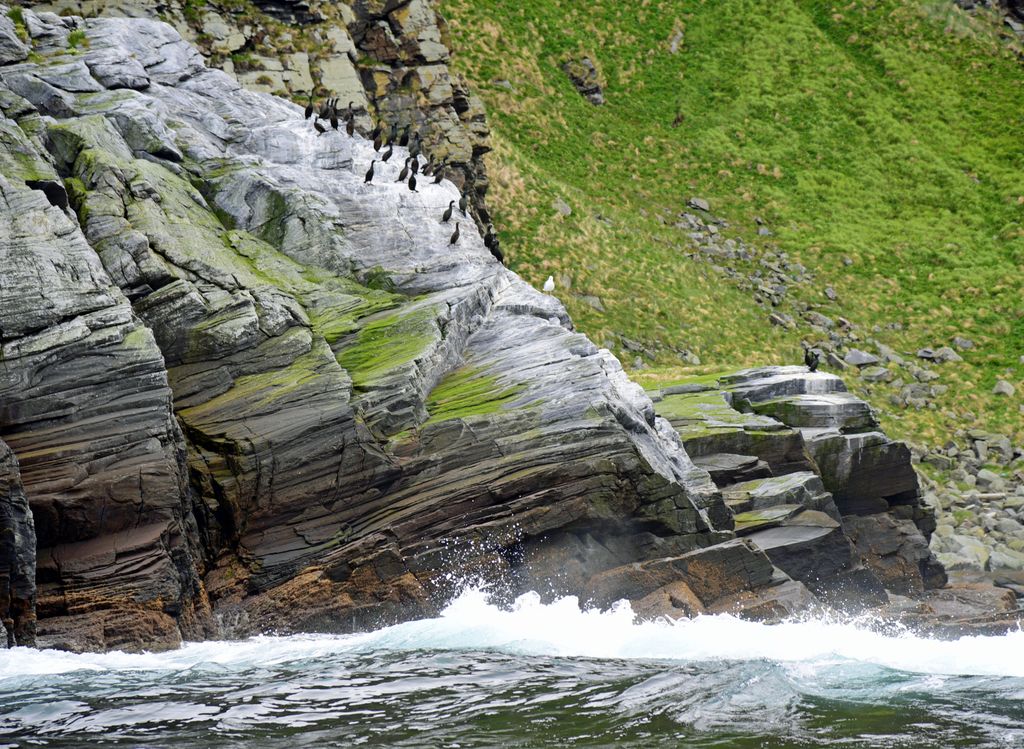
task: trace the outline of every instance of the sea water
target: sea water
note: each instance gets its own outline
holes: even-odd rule
[[[625,602],[605,611],[583,610],[571,596],[546,604],[535,594],[522,595],[510,609],[494,605],[482,589],[463,592],[438,617],[353,635],[262,636],[240,641],[192,643],[172,652],[79,654],[21,648],[0,652],[0,747],[286,747],[387,746],[415,747],[566,746],[807,747],[839,744],[854,747],[1024,747],[1024,632],[940,640],[899,632],[881,633],[867,623],[812,620],[763,625],[724,615],[639,623]]]

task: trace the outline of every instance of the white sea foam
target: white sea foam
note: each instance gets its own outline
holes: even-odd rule
[[[386,650],[493,650],[524,655],[570,657],[667,660],[693,662],[716,660],[764,660],[788,664],[794,672],[842,663],[879,666],[918,674],[1024,677],[1024,630],[1000,636],[970,636],[952,640],[939,640],[911,634],[887,635],[856,624],[815,620],[766,625],[719,614],[674,622],[661,621],[637,623],[625,601],[607,611],[581,610],[576,598],[566,597],[545,605],[533,592],[520,597],[510,610],[491,604],[484,590],[465,591],[436,618],[405,623],[368,633],[342,636],[306,635],[283,637],[263,636],[241,641],[216,641],[188,644],[170,653],[134,653],[78,654],[23,648],[0,652],[0,680],[83,671],[242,669],[352,653]]]

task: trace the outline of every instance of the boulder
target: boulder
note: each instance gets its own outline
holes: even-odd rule
[[[996,383],[992,390],[993,394],[1011,397],[1015,394],[1015,387],[1008,381],[1001,379],[996,382]]]
[[[877,356],[858,349],[850,349],[844,357],[844,361],[850,365],[860,367],[873,366],[879,364],[880,360]]]

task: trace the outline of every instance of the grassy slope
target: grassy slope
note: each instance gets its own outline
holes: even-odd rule
[[[827,315],[846,315],[879,340],[901,351],[946,344],[958,332],[980,344],[964,363],[942,365],[942,383],[952,386],[936,411],[887,413],[886,425],[902,436],[941,440],[950,422],[1023,432],[1017,402],[989,395],[996,376],[1006,376],[1024,393],[1024,300],[1024,204],[1024,152],[1019,144],[1024,108],[1024,69],[990,29],[937,1],[881,0],[851,2],[650,0],[633,4],[612,0],[444,0],[440,8],[450,21],[456,68],[465,73],[487,104],[496,149],[490,157],[493,209],[513,268],[538,285],[550,273],[567,275],[573,286],[558,291],[581,328],[602,343],[618,332],[660,349],[659,365],[678,364],[671,347],[695,349],[709,369],[754,363],[799,360],[799,333],[774,329],[748,295],[682,254],[685,236],[670,226],[690,195],[703,195],[743,238],[755,241],[755,215],[769,221],[779,247],[817,273],[817,284],[801,293]],[[583,53],[595,60],[605,84],[606,106],[594,107],[577,94],[558,65]],[[603,314],[577,299],[574,294],[600,295],[606,309]],[[574,211],[565,218],[551,207],[558,196]],[[891,410],[883,390],[872,397],[882,410]],[[820,292],[829,283],[839,294],[833,303]],[[677,32],[683,32],[676,55],[668,49]],[[685,120],[677,129],[670,126],[678,107]]]

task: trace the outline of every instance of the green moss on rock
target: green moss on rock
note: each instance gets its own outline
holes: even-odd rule
[[[464,367],[449,374],[431,393],[427,401],[427,407],[430,417],[426,423],[434,423],[447,420],[496,413],[522,393],[525,387],[519,384],[503,388],[497,378],[483,373],[480,369]]]
[[[365,389],[398,367],[414,360],[427,349],[430,344],[439,339],[440,333],[436,323],[437,312],[434,306],[422,305],[407,311],[401,310],[392,314],[372,316],[362,324],[352,344],[343,348],[338,357],[339,363],[348,370],[357,389]]]

